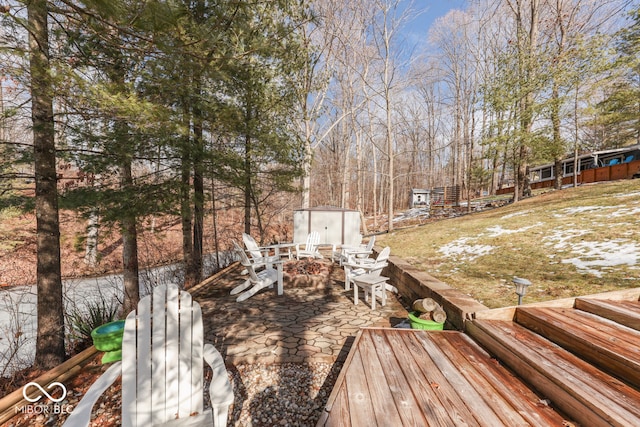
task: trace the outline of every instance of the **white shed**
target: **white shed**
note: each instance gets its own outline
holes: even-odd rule
[[[412,189],[411,192],[410,208],[420,208],[418,207],[426,208],[430,208],[430,190],[424,189]]]
[[[295,243],[304,243],[309,233],[316,230],[320,235],[320,242],[323,244],[348,244],[355,245],[360,243],[361,239],[360,226],[361,226],[360,215],[358,211],[328,206],[317,207],[295,210],[293,215],[294,227],[294,232],[293,239]]]

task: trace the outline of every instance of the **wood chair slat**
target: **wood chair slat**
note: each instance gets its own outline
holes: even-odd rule
[[[165,351],[167,343],[166,340],[166,288],[162,287],[158,287],[153,290],[151,321],[151,349],[150,356],[147,360],[151,365],[152,368],[151,377],[146,378],[139,375],[137,385],[139,389],[150,388],[151,398],[151,406],[142,409],[143,412],[147,411],[151,420],[151,424],[160,424],[167,416],[167,390],[165,380],[167,374],[166,355]]]
[[[123,349],[123,353],[132,351],[137,354],[136,364],[137,368],[133,376],[136,380],[136,401],[130,402],[123,401],[123,404],[128,404],[135,405],[134,414],[132,417],[135,421],[132,425],[152,424],[151,411],[143,409],[152,407],[153,402],[151,381],[154,368],[150,362],[153,342],[151,321],[152,309],[152,303],[151,299],[142,299],[138,306],[137,331],[137,340],[135,349]]]
[[[138,398],[136,386],[127,388],[122,388],[122,409],[123,425],[135,425],[135,420],[131,418],[136,412],[135,407],[131,408],[130,405],[134,405]],[[133,349],[136,351],[138,337],[137,330],[137,313],[135,310],[126,317],[122,345],[122,349]],[[135,378],[138,367],[138,357],[132,358],[123,358],[121,362],[122,369],[121,371],[123,377]],[[137,310],[141,309],[140,303]]]
[[[163,338],[164,358],[160,353],[158,357],[163,360],[159,361],[165,372],[164,377],[159,381],[163,381],[162,387],[164,391],[164,412],[161,419],[166,420],[174,418],[178,415],[179,401],[181,397],[179,393],[180,389],[179,366],[180,352],[183,344],[174,337],[179,337],[178,322],[180,311],[177,287],[168,287],[163,295],[163,306],[161,310],[161,316],[157,316],[154,311],[154,320],[159,317],[163,319],[165,325]],[[154,309],[158,309],[161,304],[154,304]],[[157,349],[153,354],[158,354]]]
[[[187,312],[191,326],[183,331],[182,337],[186,337],[191,343],[185,348],[187,342],[183,342],[184,356],[181,373],[184,377],[184,381],[181,381],[187,392],[182,395],[186,396],[185,401],[190,401],[189,410],[193,413],[203,413],[203,400],[204,378],[203,372],[204,344],[203,326],[201,309],[199,305],[193,303],[191,295],[186,292],[183,292],[184,297],[182,301],[184,305],[191,309]],[[226,369],[219,374],[226,375]],[[189,366],[188,372],[184,372],[187,366]],[[183,412],[185,417],[189,415],[185,412]],[[190,388],[187,388],[189,384],[190,382]],[[190,361],[186,358],[189,357]]]

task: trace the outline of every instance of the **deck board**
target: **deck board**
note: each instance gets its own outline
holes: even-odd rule
[[[375,419],[374,409],[372,403],[374,398],[376,398],[375,393],[371,394],[366,379],[364,366],[359,352],[357,352],[352,361],[353,369],[347,372],[346,377],[346,388],[348,409],[351,420],[355,425],[365,425]]]
[[[575,308],[592,313],[611,320],[636,330],[640,330],[640,301],[624,301],[603,300],[583,298],[577,298],[575,302]]]
[[[545,372],[544,376],[536,377],[543,382],[533,384],[543,391],[554,401],[572,402],[575,407],[571,410],[577,414],[592,411],[591,425],[640,425],[640,409],[636,406],[640,399],[639,392],[626,384],[607,374],[562,348],[546,340],[530,330],[511,322],[483,320],[474,322],[473,329],[478,328],[476,332],[483,331],[487,336],[500,341],[502,348],[492,345],[492,352],[520,373],[520,375],[534,380],[537,373]],[[594,419],[603,420],[602,424],[596,424]],[[474,333],[474,338],[480,337],[480,333]]]
[[[463,374],[468,377],[470,382],[482,395],[486,401],[498,415],[505,425],[547,425],[557,421],[557,414],[551,411],[540,411],[541,399],[520,381],[513,381],[513,374],[503,369],[478,369],[478,367],[500,363],[488,355],[484,350],[469,344],[470,337],[460,334],[431,335],[431,337],[436,344],[450,354],[456,353],[458,348],[464,348],[466,352],[457,352],[463,359],[458,362],[458,367],[468,364],[471,368],[462,370]],[[513,395],[522,396],[518,399],[511,399]]]
[[[384,374],[386,382],[389,386],[391,393],[394,405],[398,412],[400,419],[402,425],[425,425],[426,422],[414,397],[411,388],[411,384],[405,375],[398,375],[397,372],[402,371],[393,347],[390,346],[383,335],[369,335],[364,338],[372,339],[373,345],[369,350],[374,350],[376,355],[379,359],[381,372]],[[369,345],[364,345],[363,348],[369,348]]]
[[[539,398],[506,368],[493,359],[473,341],[459,331],[428,331],[382,328],[365,328],[359,332],[317,426],[477,426],[562,425],[562,416],[540,402]]]
[[[612,321],[584,311],[573,309],[539,308],[518,309],[517,316],[517,321],[521,324],[574,353],[581,354],[584,359],[598,366],[602,369],[636,386],[640,386],[640,331],[618,324]]]
[[[419,364],[415,363],[414,356],[416,350],[399,335],[395,334],[388,334],[386,337],[390,346],[393,348],[395,357],[400,368],[400,372],[404,377],[408,379],[415,402],[415,407],[419,408],[420,413],[424,421],[422,425],[447,426],[454,425],[455,411],[447,411],[436,395],[433,388],[433,383],[424,380],[431,369],[425,364]],[[430,423],[426,422],[430,419]]]

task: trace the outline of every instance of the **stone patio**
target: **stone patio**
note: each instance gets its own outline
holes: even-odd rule
[[[242,269],[239,265],[234,265],[194,288],[189,290],[202,307],[206,342],[212,343],[223,355],[228,364],[253,363],[277,363],[332,362],[345,358],[353,339],[360,328],[369,326],[392,327],[407,319],[407,312],[397,294],[388,293],[387,304],[372,311],[370,305],[361,300],[357,306],[353,301],[353,290],[345,291],[343,269],[324,260],[328,266],[329,274],[323,277],[309,276],[309,280],[302,280],[285,275],[284,295],[277,296],[275,288],[264,290],[240,304],[230,294],[231,289],[246,278],[240,274]]]

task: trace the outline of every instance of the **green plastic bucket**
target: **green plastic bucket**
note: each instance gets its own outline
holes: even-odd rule
[[[427,330],[443,330],[444,323],[434,322],[436,321],[420,319],[418,312],[409,312],[408,315],[410,323],[412,329]]]
[[[123,320],[118,320],[100,326],[94,329],[91,333],[94,345],[99,351],[103,351],[105,353],[102,358],[102,363],[104,364],[113,362],[121,359],[122,340],[123,336],[125,321]]]

